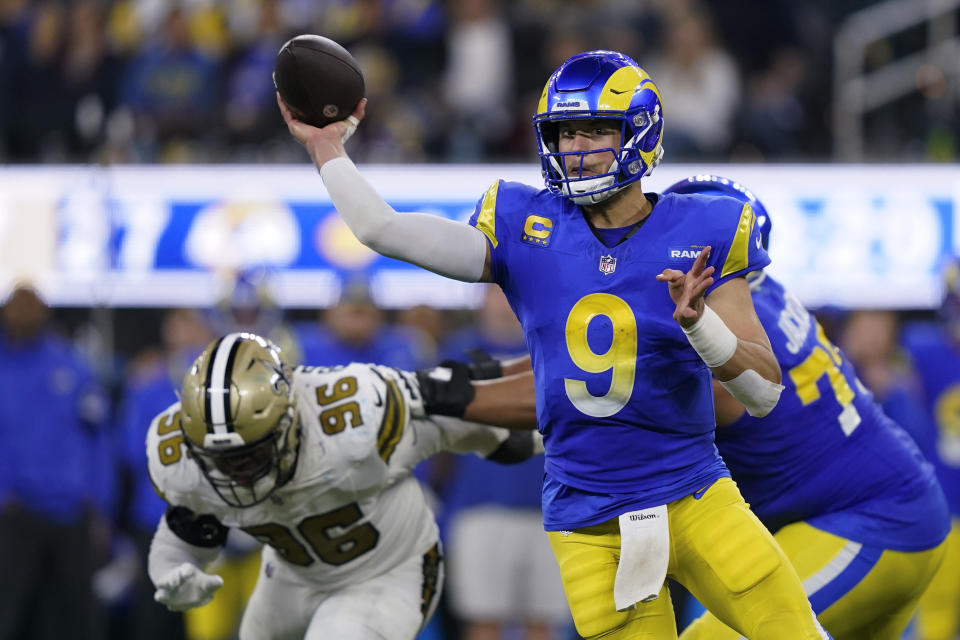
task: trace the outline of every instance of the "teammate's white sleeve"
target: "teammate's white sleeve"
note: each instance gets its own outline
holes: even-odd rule
[[[487,239],[483,232],[474,227],[434,215],[419,213],[398,213],[390,207],[366,180],[348,158],[342,157],[327,161],[320,170],[321,176],[335,206],[345,222],[360,242],[382,255],[407,261],[444,276],[467,282],[478,282],[482,276],[487,253]]]
[[[203,547],[190,544],[179,537],[170,529],[165,516],[161,518],[151,543],[148,556],[148,574],[155,586],[167,574],[173,569],[184,563],[190,563],[202,569],[215,559],[222,547]]]

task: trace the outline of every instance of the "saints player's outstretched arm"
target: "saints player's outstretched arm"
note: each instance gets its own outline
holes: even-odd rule
[[[765,332],[754,310],[749,289],[745,278],[733,278],[710,292],[708,305],[704,294],[713,282],[714,267],[706,265],[711,247],[706,247],[699,255],[687,273],[674,269],[666,269],[656,278],[668,284],[670,295],[676,306],[674,318],[681,326],[693,346],[724,388],[754,416],[760,417],[770,412],[776,404],[783,388],[780,384],[781,372]]]
[[[362,99],[351,117],[352,121],[338,121],[319,129],[297,120],[277,93],[280,110],[292,136],[305,147],[313,160],[340,215],[360,242],[380,254],[412,263],[444,276],[468,282],[490,281],[490,257],[485,235],[474,227],[433,215],[414,213],[397,214],[362,176],[346,154],[344,143],[364,116],[366,99]]]
[[[212,599],[216,590],[223,586],[223,579],[219,576],[208,574],[201,570],[216,558],[226,541],[226,529],[211,517],[197,517],[187,509],[172,506],[161,519],[151,542],[148,559],[148,573],[155,587],[155,600],[173,611],[182,611],[204,605]]]

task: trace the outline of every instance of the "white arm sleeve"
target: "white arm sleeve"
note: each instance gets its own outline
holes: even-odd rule
[[[168,526],[165,517],[161,517],[159,524],[151,543],[148,556],[148,573],[151,580],[155,585],[168,572],[184,563],[190,563],[201,569],[205,567],[216,558],[222,547],[206,548],[190,544],[178,537]]]
[[[344,221],[361,243],[383,255],[412,263],[444,276],[467,282],[478,282],[482,276],[487,253],[487,240],[483,232],[474,227],[434,215],[419,213],[398,213],[389,206],[364,178],[348,158],[342,157],[327,161],[319,172],[334,204]]]

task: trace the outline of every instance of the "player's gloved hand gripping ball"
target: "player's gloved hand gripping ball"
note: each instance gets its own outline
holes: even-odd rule
[[[346,119],[352,114],[365,93],[365,81],[359,66],[351,54],[342,46],[330,39],[317,35],[304,34],[294,37],[283,45],[276,59],[273,75],[274,84],[281,97],[297,119],[316,127],[322,127],[330,123]]]

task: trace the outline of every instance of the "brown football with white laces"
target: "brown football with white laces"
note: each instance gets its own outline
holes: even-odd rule
[[[281,97],[297,118],[314,126],[320,127],[349,117],[365,93],[364,77],[355,59],[343,46],[328,38],[317,35],[306,34],[297,36],[285,43],[278,54],[273,74],[274,84]]]

